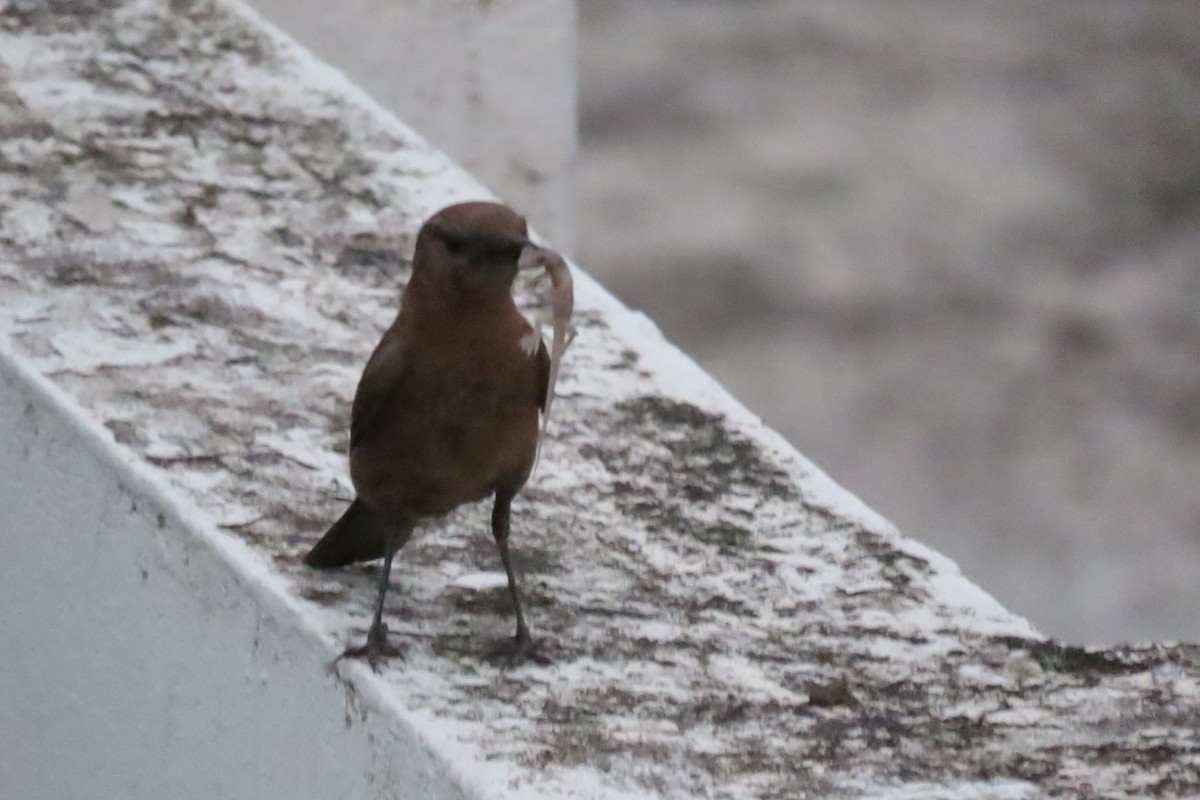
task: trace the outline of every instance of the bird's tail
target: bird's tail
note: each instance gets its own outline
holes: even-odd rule
[[[387,551],[389,540],[396,526],[369,509],[357,498],[303,559],[307,565],[319,568],[331,568],[384,557]]]

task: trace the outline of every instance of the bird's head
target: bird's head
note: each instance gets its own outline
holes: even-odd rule
[[[422,226],[416,241],[413,263],[413,279],[427,280],[468,293],[509,292],[518,271],[518,260],[522,251],[529,243],[526,219],[505,205],[491,202],[475,201],[449,206],[436,213]]]

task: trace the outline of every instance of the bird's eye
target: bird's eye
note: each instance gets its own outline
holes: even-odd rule
[[[446,236],[444,239],[445,247],[450,254],[456,256],[460,255],[464,248],[464,243],[462,239],[452,236]]]

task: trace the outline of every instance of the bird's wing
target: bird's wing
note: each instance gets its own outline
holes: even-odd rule
[[[387,332],[369,359],[357,388],[352,407],[351,426],[351,449],[365,437],[369,437],[382,421],[384,413],[388,408],[394,406],[407,372],[405,340],[394,327]]]

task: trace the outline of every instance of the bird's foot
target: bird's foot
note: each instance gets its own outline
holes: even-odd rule
[[[541,665],[546,665],[551,662],[546,656],[542,654],[533,639],[526,633],[502,641],[493,648],[488,655],[488,660],[503,667],[511,667],[531,662]]]
[[[379,673],[381,664],[389,658],[398,658],[403,661],[406,657],[404,649],[398,645],[392,643],[387,640],[387,629],[385,624],[378,629],[372,629],[368,634],[366,643],[360,646],[347,647],[336,661],[348,658],[353,659],[365,659],[374,672]]]

